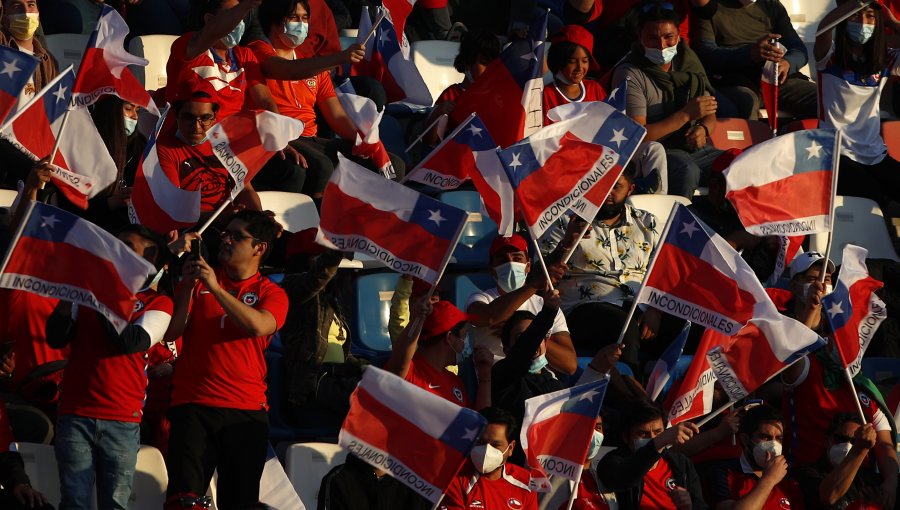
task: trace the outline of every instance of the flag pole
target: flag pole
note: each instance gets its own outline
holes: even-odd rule
[[[581,231],[576,241],[570,249],[566,251],[561,260],[562,265],[567,263],[579,245],[579,244],[586,234],[588,230],[592,226],[592,222],[586,222],[585,227]]]
[[[474,111],[470,116],[466,119],[446,137],[441,142],[434,150],[433,152],[437,152],[447,143],[451,140],[464,128],[469,124],[476,114]],[[447,114],[442,114],[415,140],[405,150],[406,153],[435,125],[439,122],[440,118]],[[423,166],[424,159],[416,165],[413,169],[406,173],[403,179],[400,183],[403,184],[408,180],[410,175],[414,174],[417,170]]]
[[[36,202],[33,200],[29,200],[29,203],[25,212],[21,217],[15,233],[9,243],[9,245],[0,267],[0,274],[4,273],[12,254],[13,249],[18,241],[21,237],[26,224],[29,220]]]
[[[850,386],[853,395],[853,399],[855,403],[863,424],[866,424],[868,421],[863,411],[859,398],[849,367],[844,367],[844,373]]]
[[[835,145],[833,151],[833,173],[829,217],[831,224],[831,228],[828,233],[825,256],[825,262],[820,275],[820,283],[824,284],[826,274],[832,245],[833,237],[835,204],[836,196],[836,190],[838,179],[840,151],[841,147],[841,133],[839,129],[835,136]]]
[[[584,472],[584,469],[582,469],[574,483],[571,490],[567,507],[567,510],[572,510],[575,500],[577,497],[578,486],[580,485],[580,482]]]
[[[65,74],[71,70],[72,65],[70,65],[58,75],[33,96],[27,103],[19,108],[6,119],[0,127],[0,130],[4,130],[10,126],[16,120],[36,102],[40,100],[52,86],[59,82],[63,78]]]
[[[201,235],[205,230],[209,228],[212,224],[218,217],[227,207],[231,202],[230,200],[226,199],[198,230],[197,233]]]
[[[670,212],[664,229],[651,256],[650,262],[642,280],[639,288],[635,295],[622,329],[617,340],[617,344],[620,345],[624,342],[624,337],[628,327],[632,319],[645,283],[648,277],[651,273],[655,265],[658,258],[659,248],[659,243],[665,242],[675,216],[677,208],[680,204],[676,203]]]
[[[386,16],[386,13],[382,10],[379,14],[372,26],[366,37],[361,44],[362,46],[366,46],[370,39],[375,33],[378,27]],[[402,38],[403,34],[398,35],[398,42]]]
[[[550,290],[553,291],[554,287],[551,280],[547,266],[543,256],[540,251],[539,245],[537,239],[532,236],[532,244],[536,251],[542,269],[548,285]]]
[[[717,409],[708,415],[698,422],[696,424],[698,428],[703,426],[707,424],[711,420],[727,409],[734,405],[734,401],[730,401]]]
[[[818,30],[815,35],[817,37],[821,35],[826,32],[831,30],[845,20],[851,17],[859,11],[863,9],[876,0],[862,0],[857,7],[853,10],[847,13],[838,19],[830,23],[824,27]]]
[[[447,117],[447,114],[440,114],[433,122],[428,125],[418,137],[414,139],[404,151],[406,154],[429,132],[440,122],[442,118]],[[438,147],[442,146],[444,141],[442,139],[442,143]],[[452,136],[446,138],[448,139],[452,138]],[[455,134],[458,130],[455,130],[454,133]],[[472,115],[474,117],[474,111]]]
[[[56,138],[54,146],[49,159],[49,164],[54,164],[53,162],[58,152],[60,145],[62,136],[66,126],[69,115],[71,110],[67,110],[63,115],[63,118],[58,133],[56,134]],[[45,184],[43,181],[41,184],[41,189],[44,189]]]
[[[432,510],[437,510],[439,507],[441,502],[442,502],[444,495],[444,493],[442,493],[439,498],[435,503],[433,507],[432,506]]]

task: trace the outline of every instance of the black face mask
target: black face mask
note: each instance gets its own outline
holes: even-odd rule
[[[619,215],[624,211],[625,207],[624,201],[619,204],[605,204],[599,208],[596,218],[602,220],[606,220],[611,219]]]

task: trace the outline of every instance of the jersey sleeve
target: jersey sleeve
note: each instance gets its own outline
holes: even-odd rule
[[[281,328],[285,322],[288,309],[289,301],[286,293],[280,287],[273,283],[266,286],[265,292],[261,298],[258,309],[270,312],[276,320],[276,330]]]
[[[190,62],[185,60],[186,49],[191,37],[193,36],[195,32],[190,32],[183,35],[174,41],[170,49],[169,59],[166,64],[166,71],[169,78],[169,83],[173,84],[178,83],[183,69],[189,66]],[[166,101],[172,102],[175,96],[176,86],[166,86]]]
[[[325,101],[336,96],[333,84],[330,76],[328,72],[324,72],[319,74],[317,78],[318,84],[318,88],[316,98],[316,104],[320,105]]]
[[[887,418],[878,406],[875,400],[863,392],[858,392],[857,395],[864,414],[866,414],[867,422],[871,423],[876,431],[887,431],[891,430],[890,424]]]
[[[240,62],[244,70],[247,81],[247,87],[249,88],[259,84],[265,84],[265,78],[263,77],[261,68],[258,60],[254,52],[247,48],[241,48],[241,60]]]

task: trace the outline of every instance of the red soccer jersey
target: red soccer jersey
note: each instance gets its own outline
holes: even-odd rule
[[[676,510],[676,508],[670,494],[675,488],[677,482],[673,476],[671,468],[666,460],[661,458],[656,465],[644,475],[643,482],[644,484],[640,504],[640,508],[645,509],[657,509]]]
[[[267,84],[276,103],[280,114],[300,120],[304,123],[304,130],[301,136],[308,137],[317,135],[316,114],[314,108],[321,105],[326,99],[337,97],[328,71],[309,78],[300,80],[267,80]],[[269,58],[277,56],[271,44],[267,41],[257,40],[249,44],[249,48],[254,52],[259,62],[264,62]],[[302,58],[296,49],[294,58]]]
[[[731,500],[737,500],[749,494],[756,486],[759,480],[746,460],[742,458],[739,467],[733,466],[727,470],[725,477],[727,487],[713,487],[712,492],[717,504],[722,501]],[[803,494],[798,483],[794,480],[787,478],[777,484],[770,493],[761,510],[804,510]]]
[[[14,342],[13,350],[15,355],[16,368],[13,373],[12,383],[15,388],[35,367],[51,362],[66,359],[70,348],[54,349],[47,344],[45,331],[47,319],[55,308],[59,300],[44,297],[28,292],[3,289],[0,293],[0,324],[0,342]]]
[[[171,406],[189,403],[215,407],[251,410],[266,409],[266,366],[263,354],[271,336],[251,337],[228,318],[220,304],[201,282],[193,290],[189,322],[183,335],[183,349],[175,370]],[[280,287],[258,273],[244,281],[232,282],[223,269],[215,271],[220,286],[243,303],[256,309],[271,312],[279,329],[284,323],[288,307],[288,297]]]
[[[213,153],[211,144],[208,140],[194,147],[178,139],[175,134],[176,130],[174,123],[168,124],[160,132],[157,142],[157,152],[160,165],[169,174],[177,175],[179,180],[176,184],[182,189],[192,191],[199,191],[201,196],[201,212],[213,212],[228,195],[231,186],[228,172]]]
[[[609,509],[609,505],[605,497],[601,494],[593,475],[589,472],[584,472],[577,488],[576,498],[573,503],[572,510],[600,510]],[[557,510],[567,510],[569,504],[565,503]]]
[[[580,102],[601,101],[607,98],[607,94],[599,83],[593,80],[585,79],[582,82],[583,87],[581,97],[574,99],[570,99],[560,92],[554,84],[550,84],[544,87],[543,98],[544,125],[549,125],[553,123],[547,117],[547,112],[554,107],[573,102]]]
[[[104,319],[96,312],[85,307],[79,307],[75,321],[75,330],[69,360],[64,372],[60,390],[59,415],[69,414],[99,419],[132,422],[141,421],[147,383],[146,368],[146,352],[122,354],[109,338]],[[150,289],[138,293],[134,312],[129,323],[141,325],[151,336],[151,341],[160,341],[171,318],[173,307],[171,299]]]
[[[461,83],[448,86],[439,96],[435,103],[437,105],[447,101],[458,101],[458,100],[466,90]]]
[[[459,376],[445,369],[438,370],[434,368],[425,361],[414,357],[411,361],[406,380],[461,407],[471,407],[470,403],[465,391],[463,383]]]
[[[220,59],[211,49],[187,61],[185,57],[187,45],[196,32],[188,32],[173,42],[166,69],[169,82],[174,84],[187,79],[188,73],[192,73],[209,82],[217,93],[217,99],[220,107],[216,117],[220,120],[253,105],[244,105],[249,102],[245,94],[250,87],[264,82],[256,57],[249,49],[237,45],[229,51],[227,61]],[[166,87],[166,100],[170,102],[174,99],[176,87]]]
[[[498,480],[490,480],[479,475],[470,461],[466,462],[451,482],[446,491],[440,507],[443,510],[467,510],[471,509],[494,510],[538,510],[537,494],[531,491],[528,487],[530,477],[528,471],[520,467],[507,463],[503,466],[503,474]]]

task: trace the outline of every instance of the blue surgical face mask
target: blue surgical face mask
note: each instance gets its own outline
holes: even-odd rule
[[[131,136],[134,132],[136,128],[137,124],[137,120],[127,116],[124,116],[124,124],[126,136]]]
[[[527,276],[525,263],[515,262],[507,262],[494,268],[496,275],[496,280],[499,289],[506,293],[511,292],[520,288],[524,285]]]
[[[664,65],[671,62],[677,54],[677,45],[662,49],[644,47],[645,57],[653,63],[657,65]]]
[[[594,459],[599,453],[604,437],[603,433],[595,430],[593,433],[589,447],[587,458],[589,460]]]
[[[870,40],[874,33],[875,25],[865,24],[848,20],[846,27],[847,35],[854,41],[860,44],[865,44]]]
[[[543,354],[532,360],[529,367],[529,373],[533,374],[537,374],[542,370],[548,365],[548,361],[545,354]]]
[[[227,35],[223,38],[221,40],[226,47],[232,48],[238,45],[245,31],[245,24],[242,19],[239,24]]]
[[[652,438],[635,438],[633,441],[633,448],[635,452],[639,450],[645,446],[651,441],[652,441]]]
[[[474,351],[469,336],[467,335],[464,340],[464,345],[460,352],[456,352],[457,365],[460,365],[464,360],[468,358],[472,358]]]
[[[285,22],[283,29],[284,37],[289,40],[294,47],[301,45],[306,39],[308,35],[309,25],[305,22]]]

